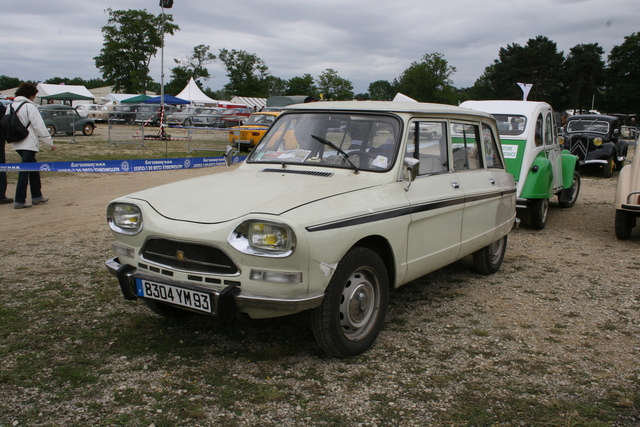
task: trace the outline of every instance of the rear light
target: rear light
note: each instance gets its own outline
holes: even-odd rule
[[[261,134],[258,132],[252,132],[252,135],[254,136],[258,136]]]

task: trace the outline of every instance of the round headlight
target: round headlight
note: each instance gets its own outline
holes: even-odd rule
[[[229,237],[228,242],[235,248],[241,252],[254,255],[271,256],[281,257],[290,255],[295,250],[296,239],[293,230],[286,224],[268,221],[248,220],[237,226]]]
[[[594,145],[598,146],[602,145],[603,142],[601,138],[600,137],[596,137],[598,138],[595,138],[593,142],[594,144]]]
[[[142,214],[140,209],[137,205],[124,203],[111,203],[107,209],[107,219],[109,226],[112,230],[123,234],[134,235],[140,232],[142,228]]]

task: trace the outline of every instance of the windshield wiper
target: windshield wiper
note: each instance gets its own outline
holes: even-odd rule
[[[349,159],[349,155],[344,151],[340,148],[328,140],[325,139],[321,137],[315,135],[311,135],[311,137],[315,139],[321,143],[325,145],[327,145],[337,151],[344,159],[354,170],[356,174],[359,173],[358,167],[351,161]]]

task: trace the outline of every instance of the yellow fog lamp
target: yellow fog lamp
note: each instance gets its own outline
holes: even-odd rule
[[[601,146],[603,142],[601,138],[599,137],[598,137],[594,139],[593,142],[595,146]]]

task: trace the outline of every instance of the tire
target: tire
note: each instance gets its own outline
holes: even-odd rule
[[[92,124],[88,123],[83,126],[83,130],[82,131],[83,135],[88,136],[92,135],[94,131],[94,127]]]
[[[476,271],[481,274],[488,275],[492,274],[498,271],[503,261],[506,252],[507,242],[507,234],[505,236],[489,245],[473,253],[473,260]]]
[[[370,249],[357,247],[350,250],[339,263],[327,288],[321,306],[313,310],[311,318],[312,329],[318,345],[329,354],[339,357],[349,357],[363,353],[373,345],[380,331],[387,312],[389,295],[389,285],[386,267],[380,257]]]
[[[47,125],[46,128],[50,136],[52,136],[56,133],[56,129],[54,125]]]
[[[548,216],[549,206],[549,199],[532,199],[530,205],[530,216],[532,228],[536,230],[541,230],[545,228]]]
[[[614,170],[615,168],[615,162],[613,154],[608,160],[606,164],[603,167],[603,177],[606,178],[611,178]]]
[[[192,126],[192,120],[190,119],[186,119],[184,122],[184,126],[188,127]]]
[[[569,208],[573,207],[577,200],[580,190],[581,183],[579,171],[574,171],[573,182],[572,187],[568,189],[563,190],[558,196],[558,202],[560,207],[565,208]],[[562,196],[569,196],[564,192],[571,192],[570,198],[566,198]]]
[[[187,310],[181,309],[177,307],[161,302],[147,299],[143,299],[148,308],[157,314],[163,317],[172,318],[183,318],[193,316],[195,313]]]
[[[616,210],[615,221],[615,231],[616,237],[620,240],[627,240],[630,238],[632,230],[635,226],[636,220],[635,216],[632,212],[621,210]]]

